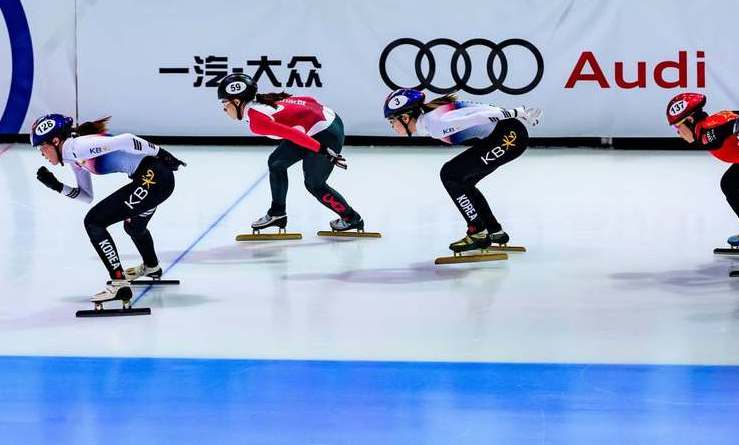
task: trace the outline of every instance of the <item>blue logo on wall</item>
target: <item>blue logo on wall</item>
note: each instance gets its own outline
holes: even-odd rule
[[[7,104],[0,120],[0,134],[15,134],[19,133],[29,107],[33,83],[33,49],[29,25],[22,5],[20,0],[0,0],[0,11],[4,17],[10,39],[12,62],[12,74]]]

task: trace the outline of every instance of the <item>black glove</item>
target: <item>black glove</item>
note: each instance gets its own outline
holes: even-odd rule
[[[160,148],[158,153],[157,158],[163,161],[168,168],[173,171],[177,171],[180,166],[187,166],[186,163],[178,159],[165,149]]]
[[[346,170],[348,166],[347,165],[346,160],[341,154],[337,153],[329,147],[322,145],[318,152],[323,154],[328,158],[329,162],[335,166]]]
[[[49,188],[59,193],[61,193],[63,189],[63,184],[55,178],[54,174],[47,169],[46,167],[42,166],[37,171],[37,179],[43,184]]]

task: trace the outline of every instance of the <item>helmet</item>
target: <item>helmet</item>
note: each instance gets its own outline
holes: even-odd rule
[[[419,110],[425,100],[425,94],[421,91],[413,89],[398,89],[389,94],[386,99],[384,105],[384,115],[386,119],[392,117],[407,113],[413,112],[415,110]]]
[[[250,102],[255,98],[257,91],[257,84],[250,76],[239,73],[227,75],[219,84],[217,89],[218,99],[242,99],[245,103]]]
[[[50,141],[55,137],[62,139],[69,137],[71,133],[73,124],[73,118],[59,114],[48,114],[39,118],[32,124],[30,134],[31,145],[35,147]]]
[[[696,112],[702,110],[706,103],[706,96],[698,93],[681,93],[671,99],[667,106],[666,114],[669,125],[675,125]]]

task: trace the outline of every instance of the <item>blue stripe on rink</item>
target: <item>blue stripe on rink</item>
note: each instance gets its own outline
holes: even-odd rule
[[[179,254],[171,264],[164,269],[163,274],[166,278],[167,273],[177,265],[202,239],[209,233],[235,208],[268,176],[268,172],[266,172],[260,177],[243,193],[200,235],[181,253]],[[134,305],[149,292],[152,286],[147,286],[133,301]]]
[[[474,364],[411,362],[365,362],[86,358],[2,357],[0,361],[0,439],[7,444],[260,444],[350,444],[355,445],[418,444],[734,444],[739,443],[739,367],[699,366],[541,364]]]

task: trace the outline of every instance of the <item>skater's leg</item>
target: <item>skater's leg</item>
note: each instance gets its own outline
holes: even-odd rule
[[[269,176],[272,198],[272,203],[268,213],[269,216],[277,216],[286,214],[286,197],[288,189],[288,176],[287,169],[294,164],[302,159],[306,150],[296,145],[289,141],[282,141],[271,154],[268,159]]]
[[[470,148],[444,164],[440,172],[441,181],[455,205],[467,223],[469,233],[474,233],[486,228],[481,212],[485,209],[484,203],[482,207],[474,201],[478,198],[483,195],[474,192],[475,188],[472,184],[476,182],[471,177],[470,169],[475,168],[476,160],[476,155]]]
[[[327,184],[327,180],[334,166],[326,157],[320,154],[312,153],[308,153],[303,160],[304,184],[309,193],[310,193],[325,206],[336,213],[343,218],[352,216],[354,211],[342,195]]]
[[[146,158],[132,177],[132,181],[95,205],[85,217],[84,224],[89,237],[96,251],[100,257],[109,273],[111,279],[123,279],[124,276],[117,249],[107,229],[110,225],[133,217],[154,209],[171,195],[174,188],[174,177],[171,171],[160,161],[154,158]]]
[[[115,244],[106,227],[118,221],[111,220],[114,216],[107,212],[108,203],[103,200],[89,211],[85,218],[84,223],[88,236],[95,250],[103,262],[108,272],[111,279],[123,279],[124,276],[123,271]],[[115,197],[115,194],[110,196]]]
[[[479,212],[485,227],[491,234],[502,230],[502,226],[494,215],[485,197],[476,186],[473,186],[468,189],[468,195],[478,210]]]
[[[325,206],[335,212],[343,219],[350,219],[359,217],[341,194],[327,184],[327,180],[333,170],[334,165],[322,154],[308,152],[305,156],[303,162],[304,181],[306,189]],[[340,153],[343,147],[344,137],[343,124],[338,114],[330,126],[313,137],[323,145],[332,148],[336,153]]]
[[[723,192],[729,204],[737,216],[739,218],[739,164],[733,164],[725,173],[722,178],[720,183],[722,192]]]
[[[517,158],[525,151],[528,140],[528,135],[524,126],[516,120],[507,120],[500,123],[489,137],[477,143],[445,164],[442,168],[440,173],[441,179],[450,196],[467,223],[469,234],[485,229],[494,232],[501,230],[500,224],[493,214],[487,201],[479,190],[475,186],[478,182],[501,166]]]
[[[159,262],[155,251],[152,237],[150,232],[147,227],[148,223],[157,209],[152,209],[146,212],[128,219],[124,220],[124,229],[131,238],[134,244],[142,257],[144,265],[151,268],[158,266]]]

